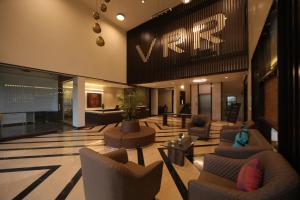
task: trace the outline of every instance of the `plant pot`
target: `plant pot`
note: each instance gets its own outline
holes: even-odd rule
[[[137,132],[140,131],[140,127],[139,122],[138,120],[123,120],[121,126],[121,131],[125,133],[133,132]]]

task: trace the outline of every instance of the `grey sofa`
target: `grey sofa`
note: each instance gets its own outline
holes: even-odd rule
[[[163,162],[161,161],[157,161],[146,167],[141,166],[132,162],[128,161],[127,153],[125,149],[121,149],[107,154],[100,154],[88,148],[84,148],[80,150],[80,155],[82,170],[85,198],[88,200],[140,200],[141,196],[145,200],[153,200],[160,189],[162,172]]]
[[[211,154],[206,155],[204,158],[204,169],[197,180],[193,180],[188,183],[189,200],[209,199],[216,200],[293,200],[299,199],[299,178],[296,172],[280,154],[272,151],[265,151],[254,155],[248,159],[235,159],[223,157]],[[262,187],[252,192],[243,192],[236,189],[236,180],[241,167],[249,160],[257,157],[262,163],[264,171]]]
[[[209,137],[210,128],[211,122],[210,117],[206,115],[193,115],[190,122],[187,125],[189,135],[193,136],[197,136],[200,139],[208,139]],[[204,126],[202,127],[195,126],[193,123],[193,121],[197,119],[198,117],[206,122]]]
[[[224,156],[234,158],[246,158],[259,152],[267,150],[272,150],[273,148],[269,142],[262,136],[258,130],[254,129],[249,129],[249,140],[247,145],[243,147],[234,147],[232,146],[234,142],[236,134],[239,132],[239,129],[235,130],[222,130],[220,136],[220,142],[219,146],[215,149],[215,154],[222,156]]]

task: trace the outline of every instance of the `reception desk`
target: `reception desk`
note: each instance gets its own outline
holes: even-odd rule
[[[92,111],[86,110],[85,113],[86,125],[101,125],[120,122],[125,118],[123,116],[125,112],[122,110],[110,109],[106,109],[104,110],[96,110]],[[149,116],[149,110],[144,106],[138,106],[136,114],[137,114],[137,118],[144,118]]]
[[[101,125],[113,123],[120,122],[123,120],[123,116],[124,112],[123,110],[105,110],[101,111],[86,111],[85,114],[86,124],[89,125]]]

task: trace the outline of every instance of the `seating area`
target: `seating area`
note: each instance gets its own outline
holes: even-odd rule
[[[0,0],[0,200],[210,200],[300,200],[300,64],[300,0]]]
[[[239,130],[222,129],[220,136],[220,144],[215,150],[215,154],[222,156],[234,158],[241,158],[239,159],[247,158],[253,155],[262,151],[271,151],[273,148],[261,134],[258,130],[254,129],[249,129],[249,136],[248,143],[245,147],[239,148],[233,147],[233,146],[235,139],[237,133],[239,133]]]
[[[299,199],[299,178],[297,174],[282,156],[275,152],[271,151],[265,151],[255,154],[246,159],[234,159],[211,154],[204,156],[204,167],[198,179],[189,182],[189,199],[194,200],[199,199],[199,197],[204,196],[208,199],[221,200],[244,199],[250,200],[263,199],[268,199],[272,200],[281,199]],[[263,170],[261,180],[261,184],[259,188],[255,190],[246,192],[237,188],[237,181],[245,181],[246,187],[254,183],[243,179],[242,180],[238,179],[241,168],[245,167],[249,161],[257,158],[261,163]]]

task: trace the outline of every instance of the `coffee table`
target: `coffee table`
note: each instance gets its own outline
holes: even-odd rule
[[[183,166],[184,166],[184,158],[186,157],[192,162],[193,162],[194,148],[193,149],[195,138],[192,137],[188,135],[183,135],[183,137],[181,137],[179,136],[168,142],[162,145],[168,149],[168,157],[171,162],[178,165]]]

